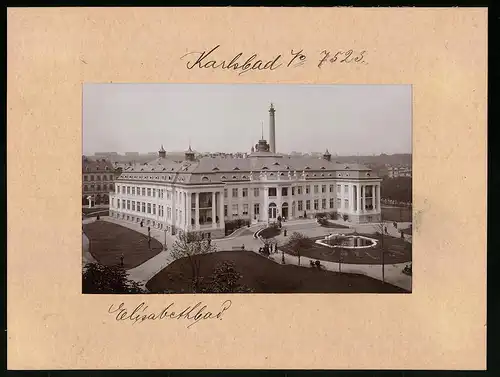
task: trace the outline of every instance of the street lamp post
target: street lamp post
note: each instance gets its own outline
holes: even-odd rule
[[[150,226],[148,226],[148,247],[150,251],[151,249],[151,239],[150,230]]]
[[[167,230],[165,227],[164,232],[164,250],[168,249],[167,248]]]

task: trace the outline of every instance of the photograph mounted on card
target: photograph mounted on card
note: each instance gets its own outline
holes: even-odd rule
[[[13,8],[8,10],[8,49],[7,174],[8,195],[7,302],[8,368],[15,369],[485,369],[486,350],[486,207],[487,9],[331,8]]]

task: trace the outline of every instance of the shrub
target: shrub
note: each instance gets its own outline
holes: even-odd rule
[[[230,220],[225,222],[225,231],[226,235],[228,235],[235,231],[235,230],[243,227],[247,227],[250,225],[250,221],[246,219],[236,219],[234,220]]]
[[[336,211],[332,211],[328,213],[328,217],[333,220],[336,220],[338,217],[338,213]]]
[[[319,218],[318,217],[318,221],[317,219],[319,225],[323,226],[327,226],[329,224],[327,219],[323,217]]]
[[[324,218],[326,217],[326,213],[324,212],[319,212],[315,214],[315,216],[317,219]]]

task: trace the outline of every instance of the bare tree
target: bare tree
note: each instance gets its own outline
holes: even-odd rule
[[[201,233],[193,232],[185,232],[180,234],[178,239],[173,243],[171,250],[171,256],[175,259],[187,258],[191,268],[192,274],[192,283],[194,292],[198,292],[200,287],[200,281],[201,255],[202,255],[218,251],[216,247],[209,239],[203,239]]]
[[[298,232],[294,232],[290,237],[290,239],[288,245],[293,252],[298,256],[298,264],[300,267],[301,250],[307,248],[312,247],[310,246],[314,243],[312,239]]]

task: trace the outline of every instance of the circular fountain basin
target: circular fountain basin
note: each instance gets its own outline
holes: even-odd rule
[[[355,235],[332,234],[314,242],[323,246],[334,248],[353,249],[362,249],[371,248],[377,245],[378,241],[374,239],[368,237]]]

